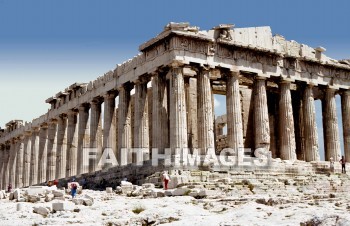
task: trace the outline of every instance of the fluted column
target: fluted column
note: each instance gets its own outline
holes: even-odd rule
[[[32,132],[30,131],[26,131],[25,134],[24,147],[23,166],[23,186],[26,187],[30,185],[30,172],[31,148],[31,140]]]
[[[9,184],[11,184],[13,189],[15,186],[15,174],[16,170],[17,156],[17,138],[13,138],[10,143],[10,155],[9,172]]]
[[[279,140],[280,148],[279,146],[280,151],[281,159],[286,160],[296,160],[296,146],[295,142],[294,123],[292,103],[291,96],[290,85],[290,81],[281,81],[279,85],[280,85],[279,111]]]
[[[89,161],[89,172],[93,172],[101,169],[101,167],[97,165],[101,157],[102,151],[102,144],[101,137],[102,133],[101,120],[101,101],[98,99],[96,99],[91,102],[91,106],[90,127],[90,146],[91,148],[95,148],[97,152],[96,154],[96,158],[91,158]]]
[[[113,91],[112,93],[107,93],[104,97],[104,116],[103,137],[103,149],[104,151],[107,147],[108,148],[112,149],[115,155],[117,154],[117,150],[116,145],[117,147],[116,140],[116,128],[115,107],[115,99],[116,95]]]
[[[0,145],[0,190],[4,189],[3,188],[3,182],[4,184],[3,177],[4,164],[5,152],[5,145],[1,144]]]
[[[210,81],[210,71],[202,68],[197,78],[197,100],[198,132],[198,146],[202,155],[206,153],[208,148],[215,148],[214,135],[213,108],[212,99],[212,95],[213,97]],[[183,90],[179,87],[178,91],[181,92],[181,99]],[[186,122],[186,116],[183,120],[183,117],[182,120]],[[184,108],[183,111],[186,112],[186,108]],[[180,98],[180,103],[182,104],[181,100]],[[182,84],[177,83],[181,86]]]
[[[269,151],[270,145],[270,134],[269,121],[268,108],[266,88],[266,79],[262,77],[256,77],[254,83],[254,111],[255,143],[255,148],[264,148]]]
[[[47,154],[47,163],[46,180],[49,181],[54,180],[56,176],[56,165],[57,145],[57,126],[58,120],[56,119],[54,119],[50,121],[48,127],[48,135]]]
[[[89,163],[88,156],[84,151],[86,151],[83,149],[88,147],[89,139],[89,128],[88,124],[89,114],[90,105],[88,104],[84,104],[79,107],[79,116],[78,135],[77,164],[77,173],[78,175],[83,174],[88,172]]]
[[[147,81],[149,80],[137,80],[135,86],[135,110],[134,115],[135,113],[134,138],[134,147],[139,149],[143,151],[144,152],[149,152],[149,146],[150,148],[149,139],[149,123],[148,108],[149,102],[148,104],[147,85]],[[145,158],[149,155],[144,155]],[[146,158],[142,159],[145,160],[149,160]]]
[[[3,173],[2,177],[3,185],[2,189],[7,189],[7,187],[9,184],[9,174],[10,156],[10,144],[9,142],[5,144],[4,155],[4,160]]]
[[[128,85],[124,85],[117,90],[119,90],[119,94],[118,117],[118,162],[122,165],[124,165],[132,162],[132,153],[127,152],[124,156],[127,156],[126,159],[121,159],[121,149],[124,148],[131,148],[132,140],[131,129],[131,98],[130,93],[131,87]]]
[[[40,126],[39,136],[40,138],[39,144],[39,148],[38,167],[38,183],[42,183],[46,181],[46,175],[47,163],[47,159],[48,139],[48,125],[45,123]]]
[[[339,161],[341,156],[340,145],[339,134],[337,114],[336,108],[335,93],[335,89],[329,88],[327,88],[325,92],[325,97],[322,103],[324,127],[325,152],[325,157],[327,162],[332,156],[335,161]]]
[[[24,147],[24,136],[20,136],[19,138],[18,136],[18,141],[16,147],[17,156],[16,160],[15,177],[15,183],[14,187],[16,188],[20,188],[23,187],[23,165]]]
[[[232,72],[227,75],[226,96],[227,120],[227,131],[228,147],[234,149],[236,152],[240,148],[244,148],[243,139],[243,129],[242,118],[241,103],[240,96],[241,98],[239,87],[239,72]]]
[[[342,119],[343,130],[344,150],[346,162],[350,162],[350,90],[346,90],[342,92],[341,99]]]
[[[185,89],[184,85],[183,68],[175,66],[171,70],[171,74],[169,79],[170,81],[170,104],[169,102],[170,110],[170,117],[169,115],[170,123],[170,147],[174,153],[175,148],[183,148],[188,146],[187,139],[187,127],[186,106]]]
[[[38,183],[38,169],[39,147],[40,141],[39,132],[39,128],[33,128],[33,130],[31,140],[31,151],[30,170],[30,176],[29,183],[30,185],[34,185]]]
[[[62,114],[58,117],[57,128],[57,141],[56,162],[56,174],[55,178],[59,179],[61,178],[65,178],[66,174],[67,156],[67,116],[66,114]]]
[[[305,142],[304,146],[305,150],[305,159],[307,162],[312,161],[319,161],[320,159],[318,151],[318,138],[316,120],[316,116],[314,99],[313,92],[313,86],[308,84],[305,88],[304,92],[303,101],[303,118]]]
[[[167,82],[165,77],[160,74],[154,74],[152,81],[152,99],[153,97],[152,105],[153,103],[152,110],[152,148],[157,148],[159,153],[164,153],[164,148],[169,147],[169,140],[168,113],[168,107]]]
[[[70,110],[68,113],[68,119],[67,140],[67,158],[66,173],[66,177],[68,177],[73,176],[77,174],[77,156],[78,136],[78,115],[77,117],[78,112],[75,110]]]

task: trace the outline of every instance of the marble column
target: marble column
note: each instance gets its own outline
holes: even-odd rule
[[[38,184],[38,163],[40,138],[39,135],[39,128],[33,128],[31,139],[31,151],[30,170],[30,175],[29,184],[32,185]]]
[[[346,162],[350,162],[350,90],[345,90],[342,92],[341,99],[342,121],[343,129],[343,130],[344,150]]]
[[[24,136],[20,136],[18,139],[18,141],[16,147],[17,156],[16,160],[15,179],[15,188],[19,188],[23,187],[23,165],[24,147]]]
[[[198,146],[201,154],[205,155],[209,147],[210,148],[215,148],[214,133],[213,108],[213,104],[212,100],[213,96],[210,81],[210,71],[202,68],[197,78],[197,107],[198,129]],[[183,98],[182,95],[183,90],[178,89],[179,92],[181,92],[181,98]],[[186,122],[186,116],[183,120],[183,117],[182,120]],[[182,99],[180,99],[180,103],[182,104]],[[184,108],[183,111],[186,112],[186,108]],[[179,76],[178,74],[174,76]]]
[[[131,112],[131,98],[130,93],[131,89],[130,85],[124,85],[118,89],[119,91],[118,117],[118,156],[117,161],[118,159],[119,164],[124,165],[128,164],[132,162],[132,153],[128,151],[124,154],[125,158],[123,159],[121,158],[122,154],[121,155],[122,148],[131,148],[132,143]]]
[[[67,156],[67,116],[66,114],[62,114],[58,117],[57,128],[57,141],[56,162],[56,174],[55,179],[65,178],[66,174]]]
[[[47,154],[47,166],[46,177],[46,181],[51,181],[55,179],[56,175],[56,165],[57,145],[57,129],[58,120],[56,119],[52,119],[48,124],[48,135]]]
[[[68,119],[67,140],[67,152],[66,177],[68,177],[73,176],[77,174],[77,156],[78,136],[78,111],[73,109],[68,112]]]
[[[142,156],[147,157],[148,156],[150,144],[149,145],[150,140],[149,133],[149,123],[148,108],[149,102],[148,104],[147,85],[148,80],[144,79],[146,80],[140,80],[136,81],[135,86],[135,110],[134,115],[135,113],[134,120],[135,118],[134,133],[134,147],[140,149],[139,151],[141,151],[146,154]],[[148,158],[144,158],[143,160],[148,160]]]
[[[115,156],[117,154],[116,133],[116,126],[115,107],[115,103],[116,93],[112,92],[104,95],[104,116],[103,137],[103,151],[107,148],[112,149]],[[104,166],[107,167],[111,167],[109,166]]]
[[[26,131],[25,134],[24,147],[23,166],[23,186],[26,187],[30,185],[30,167],[31,161],[30,163],[31,157],[31,146],[32,146],[31,142],[32,132],[30,131]]]
[[[88,172],[89,165],[88,154],[84,153],[87,149],[89,141],[89,125],[88,127],[89,113],[90,105],[85,103],[79,107],[79,116],[78,135],[77,162],[77,173],[78,175],[83,174]]]
[[[3,180],[4,166],[5,150],[5,146],[4,144],[0,144],[0,190],[3,190]]]
[[[170,147],[172,150],[173,154],[176,148],[183,148],[188,147],[187,138],[187,127],[186,106],[186,102],[184,82],[183,72],[183,68],[175,66],[171,70],[170,79],[169,77],[170,83],[170,117],[169,115],[170,123]]]
[[[257,76],[255,79],[254,84],[254,123],[255,131],[254,129],[255,135],[254,133],[255,139],[255,149],[260,148],[265,148],[266,150],[270,150],[270,134],[269,121],[268,108],[266,88],[266,78]]]
[[[89,172],[94,172],[100,170],[101,168],[98,164],[102,154],[102,143],[101,136],[102,138],[101,114],[102,110],[101,109],[101,103],[102,103],[100,99],[95,99],[90,103],[91,105],[90,126],[90,147],[96,149],[96,158],[93,158],[89,159]]]
[[[325,96],[322,103],[322,108],[324,127],[324,133],[325,155],[325,160],[328,161],[332,157],[336,162],[340,160],[341,156],[340,144],[339,135],[338,123],[336,107],[335,94],[335,89],[330,88],[326,88],[325,92]]]
[[[12,188],[15,188],[15,174],[16,170],[17,154],[17,143],[18,139],[17,138],[13,138],[10,143],[10,153],[9,172],[9,184],[13,185],[12,186]]]
[[[243,139],[243,128],[242,117],[241,102],[241,98],[239,87],[239,72],[232,72],[227,75],[226,92],[226,97],[227,119],[227,131],[228,147],[236,151],[240,148],[244,148]]]
[[[188,146],[191,148],[198,148],[198,115],[197,111],[198,109],[197,105],[198,99],[197,101],[198,96],[197,91],[197,79],[192,77],[186,77],[185,80],[186,101],[187,117],[187,122],[188,142]]]
[[[5,144],[4,155],[4,160],[3,173],[2,177],[3,185],[3,189],[6,190],[7,190],[7,186],[9,185],[9,174],[10,156],[10,142],[9,142]]]
[[[168,113],[169,115],[168,109],[168,105],[167,82],[165,77],[160,74],[154,74],[152,81],[152,99],[153,97],[152,106],[152,148],[157,148],[159,153],[164,154],[164,148],[169,147],[169,140]]]
[[[42,183],[46,181],[46,176],[47,162],[47,158],[48,138],[48,125],[45,123],[40,126],[39,137],[40,137],[39,146],[38,166],[38,183]]]
[[[313,92],[313,86],[308,84],[305,88],[303,98],[303,121],[305,142],[304,146],[305,150],[305,159],[307,162],[314,161],[319,161],[320,159],[318,149],[318,138],[316,120],[316,116],[314,99]]]
[[[290,81],[281,81],[279,85],[280,85],[279,111],[279,146],[280,151],[281,159],[286,160],[296,160],[296,147],[295,140],[294,123],[292,103],[290,87]]]

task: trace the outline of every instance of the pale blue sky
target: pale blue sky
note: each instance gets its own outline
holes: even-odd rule
[[[219,1],[199,0],[195,1],[183,0],[172,1],[160,0],[147,1],[83,0],[30,0],[0,0],[0,127],[12,119],[22,119],[28,121],[46,112],[49,106],[43,102],[49,97],[75,82],[86,82],[94,79],[105,72],[114,68],[116,64],[120,63],[137,54],[138,46],[162,31],[164,25],[171,21],[179,22],[186,21],[203,29],[208,29],[221,23],[234,23],[236,27],[271,26],[273,34],[280,34],[291,40],[295,40],[313,47],[324,46],[327,50],[326,55],[337,59],[350,58],[350,31],[349,27],[350,15],[350,2],[345,0],[333,1],[307,1],[303,0],[285,1]]]

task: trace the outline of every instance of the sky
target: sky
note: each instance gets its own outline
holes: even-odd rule
[[[7,122],[13,119],[21,119],[27,122],[47,112],[49,105],[44,101],[75,82],[87,82],[94,79],[108,71],[114,69],[117,64],[127,60],[138,53],[138,46],[162,31],[164,26],[171,21],[176,22],[187,22],[206,30],[223,23],[231,23],[238,27],[271,26],[273,34],[279,34],[290,40],[295,40],[313,47],[322,46],[327,49],[326,55],[336,59],[350,58],[350,31],[349,27],[350,15],[350,2],[346,0],[330,1],[311,1],[299,0],[289,1],[259,0],[255,1],[185,0],[170,1],[164,0],[137,1],[95,0],[0,0],[0,126],[4,127]],[[217,102],[217,114],[223,113],[224,104],[218,97]],[[323,122],[318,118],[318,124]]]

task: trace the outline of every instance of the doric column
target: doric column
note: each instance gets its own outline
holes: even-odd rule
[[[152,148],[157,148],[159,153],[164,154],[164,148],[169,147],[169,140],[168,113],[169,115],[168,108],[168,104],[167,83],[166,78],[160,74],[154,74],[152,81],[152,96],[153,100],[152,113]]]
[[[269,151],[270,145],[270,132],[269,123],[268,106],[267,102],[266,83],[266,78],[257,76],[255,79],[254,84],[254,119],[255,135],[254,133],[255,139],[255,149],[260,148],[264,148]]]
[[[9,171],[9,184],[13,185],[12,186],[12,188],[15,188],[15,178],[17,154],[17,138],[13,138],[10,143],[10,154]]]
[[[46,177],[46,181],[50,181],[55,179],[56,175],[56,165],[57,145],[57,125],[58,121],[57,119],[53,119],[49,122],[48,127],[48,135],[47,154],[47,166]]]
[[[294,125],[293,112],[291,96],[290,85],[290,81],[280,81],[280,88],[279,111],[279,137],[280,151],[281,159],[286,160],[296,160],[296,147],[295,140]]]
[[[18,139],[18,141],[16,147],[17,156],[16,160],[15,177],[15,188],[19,188],[23,187],[23,165],[24,147],[24,136],[20,136]]]
[[[67,158],[66,173],[66,177],[68,177],[73,176],[77,174],[77,156],[78,136],[78,111],[74,110],[70,110],[68,113],[68,119],[67,140]]]
[[[236,152],[240,148],[244,148],[243,139],[243,125],[242,120],[241,103],[240,96],[241,98],[239,87],[239,72],[232,72],[227,75],[226,94],[227,121],[227,131],[228,147],[234,149]]]
[[[31,144],[32,138],[31,140],[32,134],[32,132],[30,131],[26,131],[25,134],[24,146],[23,169],[23,186],[26,187],[30,185],[30,169],[31,161],[30,163],[31,157]]]
[[[170,110],[170,117],[169,115],[170,123],[170,147],[174,153],[175,148],[183,148],[188,147],[187,138],[187,127],[186,106],[185,89],[184,84],[183,69],[182,67],[174,66],[171,70],[170,79],[169,77],[170,83],[170,104],[169,102]]]
[[[305,142],[304,146],[305,150],[305,159],[307,162],[312,161],[319,161],[320,159],[318,151],[318,137],[317,133],[316,116],[314,99],[313,92],[313,86],[308,84],[305,88],[304,92],[303,101],[303,120]]]
[[[192,77],[185,77],[185,84],[186,98],[187,120],[188,143],[189,148],[198,148],[198,120],[197,105],[198,99],[197,101],[198,96],[197,91],[197,79]]]
[[[40,138],[39,135],[39,128],[33,128],[31,140],[31,151],[30,170],[30,176],[29,183],[30,185],[34,185],[38,183],[38,163]]]
[[[346,90],[342,92],[341,99],[342,119],[343,130],[344,150],[346,161],[346,162],[350,162],[350,90]]]
[[[45,123],[40,126],[39,137],[40,137],[39,146],[38,166],[38,183],[42,183],[46,181],[46,176],[47,162],[47,158],[48,138],[48,125]]]
[[[115,106],[115,101],[116,93],[112,92],[104,95],[104,116],[103,137],[103,149],[104,151],[107,147],[108,148],[112,149],[115,155],[117,154],[117,150],[116,145],[117,147],[116,140],[116,127]]]
[[[339,136],[338,121],[337,116],[335,96],[335,89],[334,89],[327,87],[325,93],[325,97],[322,103],[323,120],[324,130],[325,157],[325,160],[328,161],[332,156],[335,161],[339,161],[341,156]]]
[[[99,99],[95,99],[91,102],[91,106],[90,127],[90,147],[96,149],[96,158],[91,158],[89,161],[89,172],[93,172],[101,169],[101,168],[98,164],[102,154],[102,139],[101,141],[102,136],[101,115],[101,100]]]
[[[10,156],[10,143],[6,143],[5,145],[4,154],[4,160],[3,173],[2,178],[3,184],[2,189],[6,190],[8,185],[9,185],[9,174]]]
[[[148,108],[149,102],[148,104],[147,85],[148,79],[143,79],[145,80],[137,80],[135,83],[135,110],[134,115],[135,113],[134,120],[135,118],[134,133],[134,147],[139,149],[143,151],[148,153],[149,151],[150,144],[149,143],[149,123]],[[143,156],[145,157],[149,156],[147,154]],[[145,160],[149,160],[146,158],[142,159]]]
[[[126,152],[128,153],[124,153],[124,159],[121,159],[122,153],[121,155],[122,148],[131,148],[132,143],[131,124],[131,98],[130,94],[131,88],[129,85],[124,85],[117,90],[119,90],[119,94],[118,117],[118,160],[119,164],[124,165],[132,162],[132,153]]]
[[[77,164],[77,173],[78,175],[83,174],[88,172],[89,162],[88,158],[88,154],[84,153],[84,148],[88,148],[89,138],[89,128],[88,124],[89,114],[90,105],[88,104],[84,104],[79,107],[79,122],[78,135]]]
[[[199,75],[197,77],[197,105],[198,127],[198,146],[201,154],[204,155],[206,154],[208,148],[215,148],[214,135],[213,109],[212,100],[213,96],[210,81],[210,71],[206,69],[201,68]],[[186,116],[183,120],[186,122]],[[184,112],[186,112],[186,108],[184,108]],[[183,92],[182,90],[178,92]]]
[[[57,141],[56,162],[56,174],[55,178],[58,179],[67,177],[66,176],[67,155],[67,116],[66,114],[62,114],[58,117],[57,128]]]
[[[4,144],[0,144],[0,190],[3,190],[3,182],[4,184],[3,178],[4,168],[5,150],[5,146]]]

